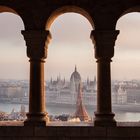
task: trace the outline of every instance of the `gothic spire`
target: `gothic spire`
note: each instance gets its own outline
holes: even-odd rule
[[[77,97],[76,108],[75,117],[77,117],[82,121],[88,121],[89,119],[89,117],[84,105],[82,101],[82,86],[80,82],[78,89],[78,93]]]
[[[77,70],[77,66],[75,64],[75,73]]]

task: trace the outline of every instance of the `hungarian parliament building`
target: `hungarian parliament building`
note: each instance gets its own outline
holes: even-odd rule
[[[46,85],[46,96],[47,104],[59,104],[72,105],[76,104],[77,97],[78,91],[78,86],[81,82],[82,84],[82,93],[83,103],[87,106],[89,106],[96,105],[97,97],[97,85],[96,78],[95,76],[94,80],[89,80],[89,78],[87,78],[86,82],[82,82],[80,73],[78,71],[76,67],[76,65],[74,71],[71,75],[69,81],[64,80],[66,79],[61,79],[61,78],[59,75],[56,80],[51,79]],[[112,102],[115,104],[123,104],[127,103],[127,93],[124,87],[123,83],[114,83],[112,89]],[[118,85],[115,85],[116,84]]]

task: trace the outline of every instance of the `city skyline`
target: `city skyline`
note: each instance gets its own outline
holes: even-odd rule
[[[92,29],[91,25],[86,18],[78,14],[68,13],[69,14],[64,14],[60,16],[55,20],[51,26],[50,30],[52,35],[52,39],[48,47],[48,58],[46,59],[45,70],[45,79],[49,80],[52,76],[56,78],[59,73],[63,76],[61,77],[66,77],[68,80],[72,71],[73,73],[74,66],[77,65],[78,70],[81,75],[83,80],[87,79],[88,76],[93,80],[96,75],[96,60],[94,57],[94,46],[90,38],[90,33]],[[29,79],[29,66],[28,59],[26,55],[26,48],[24,39],[20,32],[20,31],[25,29],[21,19],[17,16],[12,14],[4,13],[0,15],[1,20],[0,25],[1,34],[0,32],[0,66],[1,66],[0,79]],[[138,34],[140,30],[140,25],[139,27],[140,19],[140,15],[137,13],[133,13],[124,16],[120,18],[115,29],[119,29],[121,32],[116,42],[115,51],[115,56],[111,59],[113,60],[112,67],[112,79],[140,79],[139,72],[140,67],[139,62],[140,62],[139,51],[139,46],[140,42]]]

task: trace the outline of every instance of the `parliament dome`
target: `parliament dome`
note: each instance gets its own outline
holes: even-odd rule
[[[71,75],[70,80],[71,82],[75,81],[73,82],[80,82],[81,81],[81,77],[78,71],[77,70],[76,66],[75,65],[75,70],[74,71]]]

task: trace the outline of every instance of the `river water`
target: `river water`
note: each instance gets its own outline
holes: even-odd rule
[[[115,119],[118,121],[128,121],[126,122],[133,121],[140,121],[140,112],[126,112],[119,111],[115,112]],[[47,110],[47,112],[51,115],[69,114],[73,114],[75,112],[75,108],[73,107],[55,107],[53,106],[49,107],[48,105]],[[21,106],[20,104],[6,104],[0,103],[0,111],[3,111],[9,113],[11,112],[13,108],[17,111],[19,111]],[[91,109],[87,109],[88,114],[92,117],[94,116],[94,111],[96,110]],[[28,105],[25,105],[26,111],[28,111]]]

